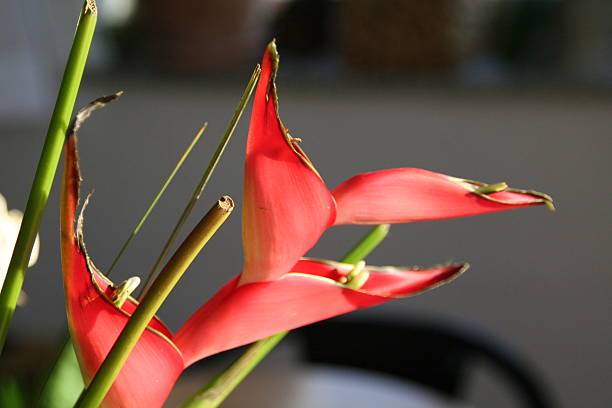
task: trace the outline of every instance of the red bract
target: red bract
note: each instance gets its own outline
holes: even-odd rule
[[[138,304],[131,297],[119,308],[111,300],[115,290],[111,283],[96,269],[86,251],[82,235],[83,219],[81,214],[75,233],[75,215],[79,194],[80,177],[76,147],[76,135],[71,133],[64,147],[65,161],[61,207],[61,238],[62,264],[69,326],[75,349],[86,383],[90,381],[102,362]],[[171,340],[172,334],[159,320],[153,319],[140,339],[137,346],[131,354],[105,400],[105,407],[152,407],[161,406],[184,367],[183,359],[180,352]]]
[[[396,223],[440,219],[472,215],[553,202],[548,196],[535,192],[498,187],[504,190],[487,194],[486,184],[456,178],[419,169],[406,168],[387,170],[357,175],[330,192],[311,162],[297,143],[301,140],[291,137],[279,118],[275,77],[279,62],[275,44],[271,42],[264,56],[260,81],[256,92],[249,132],[245,173],[243,225],[243,239],[245,263],[240,283],[277,279],[282,276],[295,264],[296,260],[315,244],[325,229],[332,225]]]
[[[363,279],[355,290],[343,283],[356,272],[353,265],[300,258],[315,244],[325,229],[332,225],[393,223],[458,217],[552,202],[548,196],[534,192],[509,189],[504,185],[488,185],[417,169],[395,169],[363,174],[353,177],[330,192],[308,158],[280,121],[275,82],[278,60],[275,45],[271,43],[264,54],[261,77],[255,97],[249,133],[245,171],[243,226],[243,241],[245,256],[243,272],[225,285],[188,320],[174,336],[158,319],[153,319],[138,343],[105,400],[105,405],[128,407],[160,407],[182,370],[199,359],[287,330],[396,298],[416,294],[451,280],[466,269],[467,265],[451,265],[422,270],[417,268],[367,267],[358,275]],[[111,301],[116,289],[93,265],[86,253],[82,238],[82,218],[74,232],[74,220],[80,179],[76,149],[76,135],[70,134],[65,149],[66,162],[62,198],[62,256],[69,322],[81,366],[87,381],[92,377],[137,305],[131,297],[121,308]]]

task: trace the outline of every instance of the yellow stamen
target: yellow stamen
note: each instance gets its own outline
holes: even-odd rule
[[[366,264],[364,260],[362,260],[355,264],[355,265],[351,271],[347,274],[347,278],[350,280],[359,275],[364,268],[365,268]]]
[[[137,288],[141,281],[139,277],[131,277],[120,284],[113,295],[111,300],[117,307],[121,308],[132,292]]]
[[[360,271],[358,275],[355,276],[347,283],[344,285],[349,289],[354,289],[352,290],[360,289],[367,281],[370,275],[368,271],[364,269]]]
[[[366,264],[364,260],[360,260],[354,267],[346,276],[341,278],[339,282],[343,284],[350,289],[359,289],[365,284],[369,277],[369,272],[365,268]]]
[[[475,193],[483,194],[487,194],[505,191],[507,188],[508,190],[508,186],[505,182],[501,182],[499,183],[484,185],[479,187],[474,190]]]

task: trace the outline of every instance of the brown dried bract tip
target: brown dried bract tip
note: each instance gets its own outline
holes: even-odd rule
[[[122,90],[113,94],[100,97],[94,100],[84,107],[79,110],[73,119],[68,130],[69,133],[76,133],[84,121],[89,118],[92,112],[105,106],[109,103],[115,100],[124,94]]]

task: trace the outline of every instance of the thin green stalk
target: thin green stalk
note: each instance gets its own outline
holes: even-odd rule
[[[15,308],[25,277],[28,262],[35,239],[39,229],[41,220],[50,192],[64,142],[65,135],[70,121],[94,32],[97,18],[97,10],[95,0],[87,0],[82,8],[72,46],[67,62],[53,113],[50,122],[46,138],[33,182],[21,226],[2,290],[0,294],[0,354],[3,348]]]
[[[370,253],[385,239],[390,229],[390,224],[383,224],[375,227],[366,235],[343,257],[342,262],[354,264],[365,258]]]
[[[241,117],[260,76],[261,68],[257,65],[251,77],[229,124],[199,183],[196,187],[190,199],[182,213],[179,219],[152,268],[146,280],[138,297],[139,300],[145,296],[151,283],[155,277],[158,269],[165,258],[196,203],[200,197],[219,161]]]
[[[290,331],[286,331],[263,339],[256,342],[249,346],[246,351],[225,370],[183,404],[180,408],[209,408],[218,407],[229,395],[245,378]]]
[[[161,188],[154,198],[136,226],[126,240],[106,273],[107,278],[109,276],[133,238],[137,235],[140,229],[159,200],[164,193],[166,189],[171,182],[178,171],[207,127],[208,123],[205,122],[179,160]]]
[[[124,329],[115,342],[109,353],[90,383],[81,395],[75,406],[81,408],[94,408],[100,405],[138,340],[157,311],[183,274],[204,246],[232,212],[234,205],[230,197],[225,196],[218,200],[216,204],[203,218],[177,250],[152,285],[150,290],[131,317]]]
[[[199,390],[187,401],[180,407],[185,408],[217,408],[242,381],[259,363],[290,331],[285,331],[258,341],[254,343],[236,360],[227,368],[209,383]],[[356,263],[364,258],[382,242],[388,233],[390,226],[386,224],[376,226],[344,256],[341,262],[350,263]]]

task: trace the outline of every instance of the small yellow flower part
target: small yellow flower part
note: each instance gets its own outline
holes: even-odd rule
[[[125,302],[131,294],[139,285],[141,281],[139,277],[132,277],[120,283],[112,297],[113,303],[118,307],[122,307]]]
[[[346,287],[350,289],[356,290],[361,288],[369,278],[369,272],[365,268],[366,264],[364,260],[360,260],[355,266],[347,276],[347,281],[345,284]]]

